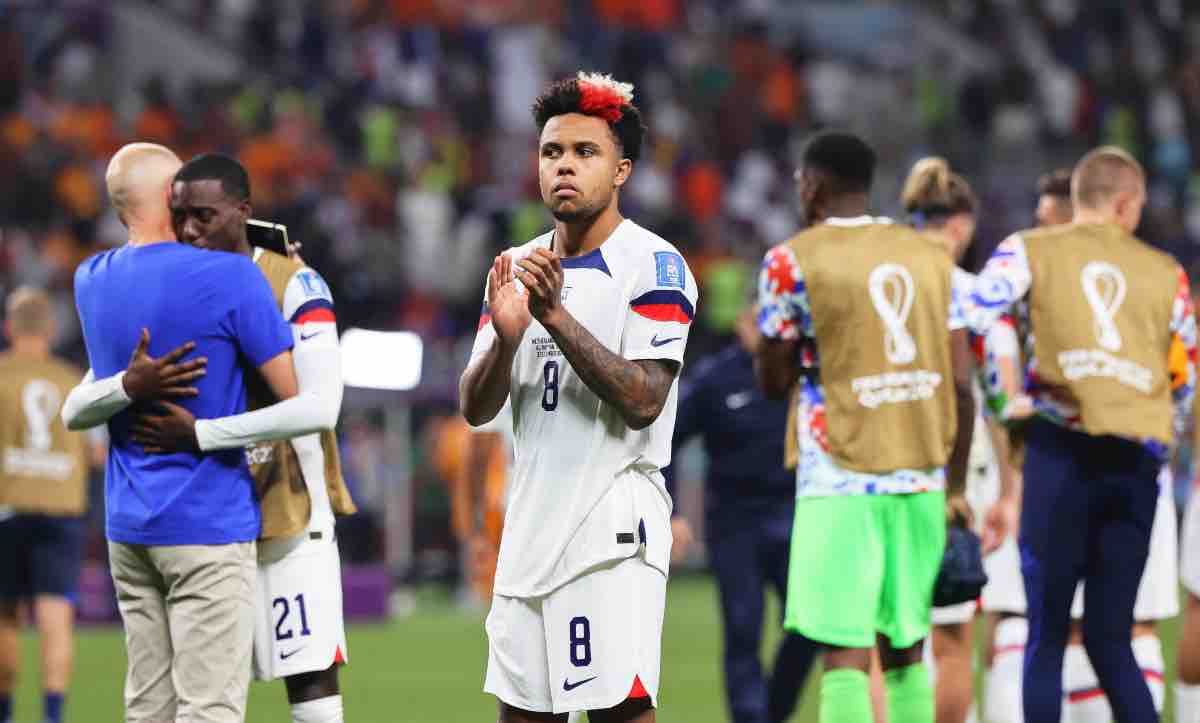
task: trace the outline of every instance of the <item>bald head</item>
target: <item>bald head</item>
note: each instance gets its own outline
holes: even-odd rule
[[[106,183],[109,197],[122,222],[133,231],[135,225],[143,224],[156,226],[169,218],[167,199],[171,181],[182,164],[178,157],[166,147],[150,143],[132,143],[124,146],[111,159],[106,172]]]
[[[53,317],[51,301],[47,293],[42,289],[30,286],[20,286],[9,295],[6,301],[5,315],[7,331],[11,338],[26,337],[50,337],[53,332]]]

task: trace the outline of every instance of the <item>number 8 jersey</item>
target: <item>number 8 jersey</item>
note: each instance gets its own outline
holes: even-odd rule
[[[526,330],[513,363],[510,391],[514,430],[515,466],[498,561],[495,594],[513,597],[536,597],[546,594],[600,563],[632,556],[644,549],[646,560],[665,575],[669,561],[671,502],[659,470],[669,464],[678,393],[677,379],[658,418],[644,430],[631,430],[616,408],[602,401],[577,375],[549,332],[534,318]],[[627,360],[666,360],[681,364],[698,297],[695,280],[678,250],[661,238],[626,218],[599,248],[583,256],[563,258],[564,278],[562,301],[564,308],[603,345]],[[471,359],[486,352],[496,339],[485,302]],[[538,248],[551,248],[552,232],[508,252],[517,261]]]

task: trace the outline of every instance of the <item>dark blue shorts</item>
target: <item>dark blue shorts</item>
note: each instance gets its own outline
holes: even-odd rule
[[[85,522],[82,518],[19,514],[0,521],[0,560],[0,600],[28,599],[38,595],[62,596],[74,602],[78,596]]]

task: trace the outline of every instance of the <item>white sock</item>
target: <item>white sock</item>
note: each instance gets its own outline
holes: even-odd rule
[[[1142,635],[1133,639],[1132,644],[1134,656],[1142,672],[1154,700],[1156,710],[1161,715],[1165,701],[1165,665],[1161,642],[1157,635]]]
[[[986,723],[1023,723],[1022,681],[1024,648],[1028,637],[1028,624],[1026,618],[1012,617],[1001,620],[997,625],[993,643],[995,654],[992,666],[987,675],[984,719]]]
[[[573,712],[569,714],[567,723],[582,723],[584,719],[584,712]]]
[[[1183,683],[1177,679],[1175,683],[1175,692],[1176,700],[1175,719],[1176,723],[1200,723],[1200,684],[1195,685]]]
[[[292,719],[293,723],[343,723],[344,719],[343,712],[343,702],[341,694],[295,704],[291,706]]]
[[[1062,719],[1063,723],[1108,723],[1113,720],[1111,709],[1086,652],[1082,645],[1068,645],[1064,656],[1063,677],[1064,700]]]

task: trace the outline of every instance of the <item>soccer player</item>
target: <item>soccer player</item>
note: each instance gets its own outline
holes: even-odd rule
[[[872,720],[867,673],[871,647],[880,647],[890,721],[933,721],[934,699],[928,672],[922,661],[922,642],[928,633],[933,589],[941,564],[946,535],[946,466],[955,485],[963,483],[974,418],[967,339],[949,255],[912,228],[866,214],[876,155],[861,138],[847,133],[824,132],[807,141],[796,176],[806,229],[766,254],[760,278],[760,329],[764,338],[757,357],[759,380],[770,397],[782,398],[799,384],[788,454],[797,458],[797,502],[793,529],[785,627],[825,645],[820,718],[825,723],[865,723]]]
[[[945,247],[956,264],[961,262],[974,236],[979,203],[967,180],[951,170],[944,158],[930,157],[916,162],[902,189],[901,202],[914,226]],[[931,644],[936,682],[936,720],[940,723],[961,723],[967,719],[973,698],[973,626],[977,603],[970,601],[959,605],[933,608]],[[1008,529],[1015,523],[1018,496],[1010,477],[997,467],[982,417],[976,414],[966,489],[962,491],[964,498],[951,504],[964,516],[972,518],[974,505],[967,504],[985,498],[1000,499],[991,509],[1006,516],[1001,528]],[[1000,543],[985,527],[984,554],[990,553]],[[967,288],[974,284],[971,275],[956,266],[954,273]]]
[[[706,483],[704,528],[709,559],[717,580],[723,618],[725,691],[731,721],[738,723],[776,723],[790,719],[817,652],[816,644],[795,633],[785,633],[776,652],[771,675],[764,676],[760,660],[765,587],[772,586],[782,604],[787,592],[789,550],[795,502],[795,478],[785,466],[783,437],[779,432],[786,427],[787,403],[766,399],[754,380],[753,351],[760,342],[754,307],[748,307],[738,318],[735,328],[737,339],[721,350],[697,362],[691,375],[682,381],[674,439],[676,449],[698,435],[703,440],[709,459]]]
[[[500,722],[564,721],[568,712],[586,710],[596,723],[653,721],[659,680],[661,635],[671,543],[670,501],[659,469],[669,463],[679,370],[697,298],[696,282],[681,255],[669,243],[620,215],[619,196],[640,154],[644,129],[630,86],[603,75],[584,74],[554,83],[533,105],[538,132],[539,180],[543,200],[555,221],[552,231],[496,258],[487,280],[485,316],[459,387],[461,411],[472,426],[488,422],[511,399],[516,445],[516,467],[501,542],[492,607],[486,623],[490,653],[484,689],[500,699]]]
[[[153,345],[168,348],[196,339],[196,351],[207,360],[206,375],[196,381],[199,396],[182,402],[205,418],[244,412],[243,365],[256,366],[279,397],[295,396],[296,382],[291,360],[292,334],[280,316],[268,285],[251,261],[231,254],[213,254],[175,243],[166,201],[172,178],[180,166],[177,156],[162,146],[141,143],[125,146],[111,159],[106,175],[110,199],[130,234],[129,245],[91,257],[75,272],[76,301],[92,370],[101,378],[114,377],[104,388],[99,403],[127,407],[108,422],[111,441],[105,495],[110,564],[126,634],[128,665],[125,694],[127,721],[197,720],[241,722],[248,688],[252,645],[255,574],[254,543],[261,523],[251,480],[238,449],[210,455],[179,454],[152,456],[131,439],[134,413],[121,371],[148,327],[154,327]]]
[[[270,285],[279,312],[290,323],[299,393],[283,411],[269,407],[276,399],[262,379],[248,376],[249,414],[205,421],[201,426],[183,406],[165,404],[163,414],[141,416],[134,428],[133,439],[151,451],[245,449],[262,511],[262,528],[259,537],[253,671],[258,679],[284,678],[294,723],[338,723],[344,718],[336,667],[347,660],[342,603],[340,565],[334,532],[334,514],[352,514],[355,509],[342,477],[333,426],[339,413],[342,391],[340,360],[332,298],[322,278],[302,263],[270,251],[251,247],[246,236],[246,220],[250,214],[250,186],[246,171],[235,159],[219,154],[203,154],[183,164],[172,183],[170,205],[174,233],[180,241],[197,247],[239,254],[252,259]],[[307,400],[325,430],[286,441],[271,441],[279,425],[269,417],[296,413],[296,400]]]
[[[1022,720],[1021,661],[1027,640],[1026,602],[1016,541],[1010,538],[985,563],[990,578],[982,597],[984,609],[993,614],[992,659],[988,678],[987,719],[990,723],[1015,723]],[[1179,610],[1175,505],[1169,464],[1159,473],[1159,493],[1152,531],[1149,555],[1138,590],[1132,632],[1134,654],[1153,695],[1156,709],[1161,713],[1165,701],[1164,662],[1156,622],[1176,616]],[[981,356],[983,386],[988,399],[988,408],[1010,422],[1019,422],[1031,414],[1020,365],[1022,354],[1032,357],[1028,305],[1023,303],[993,326],[986,343],[975,348]],[[1084,615],[1082,583],[1072,603],[1072,629],[1064,659],[1064,719],[1076,723],[1111,721],[1113,715],[1083,646],[1081,621]],[[1061,169],[1044,175],[1039,181],[1038,221],[1042,226],[1070,223],[1070,169]],[[1011,399],[1024,400],[1009,407]],[[995,415],[988,420],[994,427]]]
[[[83,436],[69,432],[57,416],[61,402],[80,375],[73,366],[51,355],[50,346],[54,324],[49,296],[39,288],[19,287],[7,298],[4,329],[12,347],[0,356],[0,495],[0,544],[6,552],[0,557],[0,723],[10,723],[12,716],[12,692],[19,665],[19,607],[27,602],[31,607],[41,642],[43,705],[43,722],[61,723],[72,663],[74,605],[78,592],[87,497],[86,483],[89,457]]]
[[[1172,258],[1132,237],[1145,201],[1144,173],[1137,161],[1120,149],[1106,146],[1087,154],[1072,172],[1073,223],[1011,235],[1001,244],[981,274],[972,301],[974,328],[985,334],[1010,307],[1028,297],[1030,331],[1035,339],[1029,365],[1036,370],[1027,382],[1036,412],[1026,435],[1025,480],[1020,543],[1029,628],[1023,675],[1023,707],[1026,721],[1058,720],[1062,707],[1063,663],[1077,581],[1086,580],[1083,644],[1116,719],[1126,721],[1157,721],[1155,703],[1129,639],[1139,585],[1147,561],[1160,491],[1159,474],[1181,422],[1189,415],[1194,383],[1195,328],[1186,276]]]

